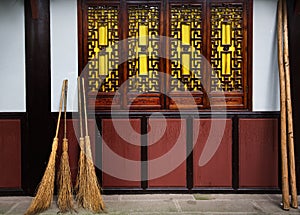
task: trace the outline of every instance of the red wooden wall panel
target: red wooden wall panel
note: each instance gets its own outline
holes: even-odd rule
[[[186,121],[181,119],[149,119],[151,120],[148,126],[148,146],[149,144],[148,153],[149,166],[148,173],[149,181],[148,183],[149,187],[185,187],[186,185]]]
[[[67,136],[69,147],[68,151],[69,157],[69,161],[72,178],[73,183],[75,183],[77,175],[78,169],[78,162],[80,150],[79,143],[78,143],[80,135],[79,124],[79,120],[75,119],[67,119]],[[91,148],[94,160],[96,155],[95,152],[95,121],[93,120],[89,120],[88,123],[90,140],[91,142]],[[64,133],[63,135],[64,130],[63,126],[64,122],[62,118],[61,120],[59,134],[58,139],[59,137],[58,158],[57,163],[59,167],[59,161],[61,154],[62,150],[62,144]],[[85,129],[84,131],[84,136],[85,134]]]
[[[0,120],[0,178],[0,188],[21,188],[21,124],[20,120],[16,119],[14,120]]]
[[[213,125],[214,128],[211,128],[212,123],[212,119],[194,119],[194,150],[193,154],[194,186],[197,187],[232,187],[232,123],[230,119],[213,119],[216,121]],[[215,152],[209,161],[203,166],[199,166],[199,162],[200,156],[204,153],[208,153],[214,149],[219,142],[220,144]],[[211,138],[208,142],[208,139],[210,132],[217,132],[212,134]],[[217,135],[214,134],[221,134],[224,130],[223,136],[221,135],[219,140]],[[205,144],[208,150],[209,151],[204,152]],[[195,132],[198,127],[200,133]]]
[[[140,187],[141,173],[141,161],[140,163],[141,155],[141,138],[140,134],[141,128],[140,119],[103,119],[102,128],[103,144],[102,142],[103,148],[103,182],[102,187]],[[120,159],[119,161],[114,155],[118,155]],[[115,177],[117,173],[121,175],[121,177]],[[114,153],[112,154],[110,153],[110,149]],[[118,127],[116,130],[116,126]]]
[[[240,187],[278,187],[278,119],[239,119],[239,126],[239,171],[240,175],[239,176]]]

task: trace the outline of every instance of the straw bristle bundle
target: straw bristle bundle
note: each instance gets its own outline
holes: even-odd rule
[[[63,152],[61,158],[60,164],[60,168],[58,174],[58,198],[57,203],[61,213],[63,213],[74,210],[74,206],[72,188],[72,184],[70,168],[69,164],[68,147],[68,141],[65,137],[63,140]]]
[[[40,183],[36,194],[25,214],[26,215],[31,215],[39,213],[44,211],[50,207],[53,199],[54,188],[55,172],[55,163],[56,155],[58,144],[58,138],[54,138],[52,145],[52,149],[46,169],[43,177]]]
[[[83,202],[83,207],[87,209],[91,210],[96,213],[100,212],[105,209],[104,208],[104,204],[100,190],[101,190],[101,188],[98,182],[92,158],[90,142],[90,137],[86,135],[85,139],[86,159],[86,178],[89,180],[86,180],[86,189],[87,187],[85,198]]]
[[[86,173],[86,169],[85,165],[86,161],[85,152],[84,138],[82,136],[80,139],[80,146],[81,150],[80,151],[80,155],[78,163],[78,172],[75,189],[76,189],[76,200],[80,206],[83,206],[83,203],[86,190],[86,180],[87,182]]]

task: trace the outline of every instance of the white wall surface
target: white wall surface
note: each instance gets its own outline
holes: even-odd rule
[[[51,111],[58,111],[59,107],[59,102],[61,91],[62,81],[67,78],[69,83],[68,98],[68,111],[77,111],[77,92],[76,88],[77,84],[78,66],[78,50],[77,46],[78,42],[77,23],[77,0],[50,0],[50,17],[51,45]]]
[[[279,96],[279,81],[277,57],[276,16],[277,0],[254,0],[253,25],[253,111],[277,111],[280,109]],[[77,68],[78,63],[77,34],[77,0],[50,0],[51,12],[51,65],[52,71],[51,78],[52,111],[58,111],[61,83],[64,78],[69,78],[69,90],[68,111],[77,111],[76,100],[76,78],[78,73]]]
[[[277,5],[277,0],[254,0],[254,4],[253,6],[254,10],[253,19],[253,111],[279,111],[280,109],[279,75],[278,70],[277,45],[277,31],[276,27]]]
[[[24,12],[24,0],[0,0],[0,90],[0,112],[26,112],[25,71],[25,35]]]

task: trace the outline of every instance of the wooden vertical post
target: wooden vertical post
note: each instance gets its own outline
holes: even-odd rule
[[[34,194],[43,174],[45,170],[51,149],[53,134],[55,131],[55,125],[51,112],[51,81],[50,29],[50,1],[46,0],[32,1],[36,4],[31,6],[31,1],[30,0],[24,1],[25,7],[25,45],[26,87],[26,110],[28,118],[26,133],[28,136],[26,147],[22,148],[22,186],[26,192],[26,194]],[[31,8],[33,6],[38,10],[37,14],[39,14],[38,19],[33,18]]]
[[[290,73],[289,56],[288,35],[287,11],[287,5],[286,0],[283,0],[283,37],[284,43],[283,41],[284,55],[284,68],[285,72],[286,90],[286,99],[287,111],[288,133],[288,149],[289,167],[290,179],[291,195],[292,199],[291,200],[291,204],[293,208],[297,208],[298,206],[297,192],[296,183],[295,162],[294,149],[293,123],[292,112],[291,88],[290,83]]]
[[[288,173],[287,150],[286,127],[286,99],[285,80],[283,60],[283,41],[282,34],[283,30],[282,23],[282,0],[279,0],[278,5],[278,9],[277,13],[278,17],[277,23],[278,43],[278,64],[279,68],[280,86],[280,95],[281,117],[281,149],[282,183],[282,197],[283,209],[285,210],[289,210],[289,196]]]

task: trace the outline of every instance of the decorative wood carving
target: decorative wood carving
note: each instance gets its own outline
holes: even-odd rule
[[[249,109],[251,104],[251,89],[247,88],[251,85],[252,51],[252,26],[252,1],[240,0],[229,2],[220,0],[204,1],[185,1],[184,3],[173,0],[142,1],[135,2],[127,1],[106,1],[82,0],[79,4],[79,29],[83,29],[79,34],[80,61],[81,67],[80,72],[88,62],[88,70],[85,74],[87,76],[90,97],[98,98],[94,101],[89,104],[99,110],[115,108],[120,109],[135,109],[144,110],[163,109],[167,110],[180,108],[187,109],[195,108],[209,110],[211,106],[230,109]],[[165,42],[159,41],[156,37],[160,35],[170,37],[170,41]],[[118,42],[128,38],[129,42],[118,47]]]

